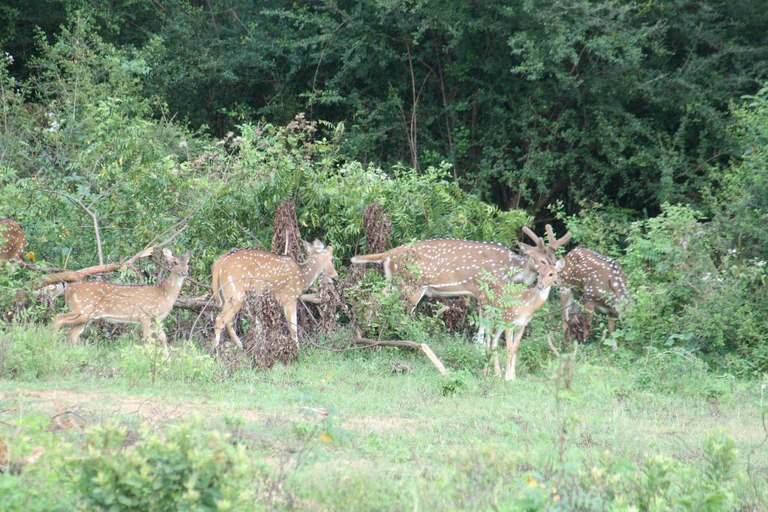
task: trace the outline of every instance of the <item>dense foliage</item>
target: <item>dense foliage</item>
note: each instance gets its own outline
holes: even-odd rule
[[[194,251],[193,272],[197,282],[208,283],[210,263],[221,253],[238,246],[265,246],[271,237],[273,211],[286,199],[294,200],[304,238],[320,238],[334,246],[344,268],[347,257],[365,250],[360,217],[365,206],[377,200],[393,223],[393,243],[441,236],[498,241],[512,246],[521,227],[533,219],[523,210],[502,210],[460,187],[456,161],[428,166],[418,161],[386,167],[356,159],[365,143],[359,139],[361,127],[353,123],[310,120],[311,113],[295,115],[285,125],[242,118],[231,133],[215,140],[174,121],[175,106],[145,93],[162,70],[147,47],[119,46],[97,34],[91,19],[75,13],[53,40],[40,33],[35,54],[27,59],[28,76],[14,77],[15,56],[4,54],[0,60],[3,129],[0,133],[0,215],[12,216],[24,226],[30,241],[30,257],[55,266],[81,267],[131,256],[146,246],[171,238],[177,248]],[[659,201],[683,196],[666,193],[640,202],[660,211],[655,217],[617,206],[622,202],[595,192],[573,215],[564,203],[551,207],[580,244],[618,259],[628,276],[635,301],[617,338],[637,351],[675,349],[696,350],[717,367],[738,374],[758,375],[768,370],[765,249],[768,239],[766,128],[768,124],[768,89],[764,88],[714,116],[723,122],[717,137],[733,156],[729,164],[702,166],[698,188],[690,181],[670,180],[707,201],[689,205]],[[627,179],[628,168],[615,162],[602,165],[606,172],[618,172],[624,186],[651,189],[665,184],[662,178]],[[524,51],[526,81],[541,86],[555,76],[531,61],[540,49]],[[30,274],[2,274],[2,304],[7,307]],[[394,334],[408,332],[398,314],[376,320]],[[559,171],[570,172],[553,145],[544,154]],[[619,20],[641,16],[632,8],[610,14]],[[598,108],[616,111],[609,97],[602,97]],[[391,310],[393,305],[364,306],[369,312]],[[644,26],[643,40],[653,40],[654,29]],[[563,154],[578,156],[581,144]],[[165,47],[153,38],[152,52]],[[612,136],[638,141],[610,129]],[[567,12],[574,16],[582,12],[578,6]],[[587,176],[578,184],[592,187]],[[280,18],[297,20],[280,10]],[[366,293],[377,294],[378,283]],[[605,206],[593,201],[605,196]],[[370,300],[358,295],[360,305]]]
[[[35,73],[34,58],[46,49],[34,44],[33,25],[50,37],[77,16],[87,19],[110,45],[136,53],[142,59],[141,90],[168,106],[166,112],[220,137],[240,124],[263,119],[282,126],[304,111],[309,121],[330,121],[326,134],[343,122],[347,135],[340,143],[346,157],[388,167],[402,162],[417,170],[448,162],[457,183],[506,209],[524,207],[536,215],[559,198],[571,213],[584,197],[656,213],[663,202],[700,201],[702,187],[717,180],[718,168],[740,151],[729,136],[729,103],[755,91],[768,79],[768,13],[757,2],[613,1],[609,0],[476,2],[393,0],[389,1],[251,2],[243,0],[94,2],[42,0],[29,10],[24,2],[10,1],[0,11],[0,45],[16,58],[12,75],[25,78]]]

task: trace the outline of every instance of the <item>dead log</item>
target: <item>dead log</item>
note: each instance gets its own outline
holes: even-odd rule
[[[114,272],[125,266],[130,266],[139,258],[153,255],[154,247],[150,247],[138,253],[125,262],[120,262],[89,267],[79,270],[66,270],[43,276],[42,275],[34,288],[40,288],[54,284],[58,284],[66,282],[75,282],[82,281],[85,277],[105,273]]]
[[[407,340],[375,340],[364,338],[358,335],[353,341],[354,343],[372,347],[379,346],[390,346],[412,348],[422,351],[439,371],[443,377],[449,378],[450,376],[442,363],[427,344],[423,343],[418,343]]]

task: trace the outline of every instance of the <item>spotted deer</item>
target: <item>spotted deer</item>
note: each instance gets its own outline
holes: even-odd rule
[[[65,285],[64,290],[65,299],[72,312],[58,314],[54,321],[54,328],[58,329],[65,325],[71,325],[69,334],[72,345],[76,344],[81,333],[90,322],[100,320],[115,323],[141,324],[144,340],[149,339],[154,322],[162,322],[170,313],[188,274],[191,254],[189,250],[184,256],[175,257],[169,249],[164,249],[163,254],[167,262],[172,265],[170,276],[160,285],[122,285],[98,281],[70,283]],[[169,352],[166,334],[160,325],[158,336],[163,346],[167,356]]]
[[[315,240],[312,244],[303,242],[307,255],[307,262],[299,264],[292,258],[257,249],[235,249],[217,259],[212,266],[212,286],[215,303],[223,309],[215,321],[215,327],[213,347],[214,354],[220,343],[222,331],[226,328],[231,338],[242,349],[242,342],[235,332],[233,322],[249,292],[263,293],[270,291],[283,306],[283,311],[295,341],[298,346],[297,311],[297,302],[302,293],[310,287],[321,274],[333,280],[339,278],[334,266],[333,248]]]
[[[423,297],[443,297],[470,296],[478,299],[478,311],[482,315],[482,292],[480,284],[485,272],[498,279],[510,278],[517,283],[530,284],[536,279],[538,266],[548,262],[545,248],[518,243],[518,247],[524,252],[524,256],[518,255],[500,243],[447,239],[434,239],[402,245],[382,253],[356,256],[350,261],[355,264],[382,263],[387,279],[397,277],[405,293],[409,312],[413,312]],[[539,239],[528,227],[522,230],[533,239]],[[482,327],[478,333],[478,341],[482,341],[484,334]]]
[[[516,366],[518,349],[525,329],[531,321],[533,316],[544,304],[547,300],[552,286],[558,284],[558,274],[563,268],[566,263],[562,259],[556,261],[555,265],[544,264],[538,265],[536,285],[522,290],[508,291],[507,286],[510,281],[503,279],[491,279],[483,298],[484,303],[499,308],[501,312],[501,320],[504,327],[495,329],[488,348],[496,350],[501,334],[505,335],[507,350],[507,357],[505,373],[505,380],[512,380],[516,378]],[[494,365],[496,375],[500,375],[498,356],[494,351]]]
[[[10,218],[0,219],[0,260],[17,260],[21,262],[27,244],[24,233],[20,225]]]
[[[619,316],[622,303],[630,299],[627,289],[625,276],[616,262],[593,250],[582,248],[576,248],[567,253],[564,259],[566,264],[560,274],[562,317],[563,328],[566,329],[573,302],[574,294],[580,295],[581,301],[586,309],[610,315],[608,321],[609,332],[615,332],[615,318]],[[551,225],[547,224],[546,229],[549,242],[549,247],[552,251],[550,258],[554,258],[554,250],[563,245],[562,239],[556,241]]]

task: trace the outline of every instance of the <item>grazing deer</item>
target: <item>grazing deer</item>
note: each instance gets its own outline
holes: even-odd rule
[[[501,244],[493,242],[481,242],[451,239],[435,239],[406,244],[382,253],[356,256],[350,261],[355,264],[382,263],[386,277],[391,280],[394,275],[401,280],[410,312],[414,311],[417,305],[424,296],[439,297],[471,296],[478,299],[478,311],[482,314],[482,293],[480,282],[485,272],[499,279],[507,279],[511,271],[515,272],[511,280],[517,283],[530,284],[536,279],[538,266],[548,263],[546,248],[517,243],[526,256],[520,256]],[[523,231],[535,241],[539,238],[528,228],[524,226]],[[478,334],[478,340],[482,341],[484,334],[482,326]]]
[[[215,302],[223,309],[215,321],[215,333],[213,345],[214,354],[219,344],[222,331],[226,327],[228,333],[242,350],[243,346],[234,329],[233,322],[234,318],[241,309],[248,292],[272,292],[276,299],[282,304],[284,313],[295,341],[298,346],[297,317],[297,302],[302,293],[314,283],[318,276],[322,274],[331,279],[337,279],[338,275],[334,267],[333,248],[316,240],[311,244],[303,242],[307,255],[307,262],[298,264],[293,258],[255,249],[235,249],[217,259],[212,266],[212,286]]]
[[[99,281],[81,282],[66,284],[64,290],[66,301],[72,312],[59,314],[55,317],[54,328],[58,329],[64,325],[72,325],[69,333],[72,344],[76,344],[80,335],[90,321],[103,320],[115,323],[141,324],[143,328],[143,339],[150,338],[153,321],[161,322],[168,316],[179,294],[189,269],[190,251],[181,257],[175,257],[169,249],[163,249],[164,258],[172,265],[171,275],[161,285],[121,285]],[[161,326],[158,334],[167,355],[169,355],[166,334]]]
[[[565,266],[560,274],[562,317],[563,328],[566,329],[573,301],[574,292],[579,294],[584,307],[589,310],[609,314],[608,325],[610,332],[615,332],[615,318],[619,316],[621,303],[630,299],[627,289],[625,276],[616,262],[592,250],[583,248],[577,248],[565,254]],[[554,250],[563,245],[565,237],[559,240],[555,239],[552,227],[548,224],[546,229],[549,240],[549,248],[553,250],[550,258],[554,258]]]
[[[483,301],[489,305],[501,308],[501,319],[506,326],[495,331],[489,345],[489,349],[496,350],[501,333],[505,335],[508,354],[505,373],[505,380],[512,380],[516,378],[516,365],[518,348],[525,329],[530,322],[533,316],[544,304],[548,298],[551,286],[559,284],[558,279],[558,272],[563,269],[565,262],[561,259],[556,262],[554,266],[547,264],[539,265],[537,273],[537,285],[519,291],[508,293],[506,287],[510,281],[503,279],[492,279],[488,284],[489,293],[484,293]],[[494,363],[496,375],[500,375],[498,355],[494,353]],[[511,299],[514,303],[508,306],[501,303],[507,299]]]
[[[0,219],[0,260],[17,260],[21,262],[27,243],[21,226],[16,222],[11,219],[7,218],[5,219]]]

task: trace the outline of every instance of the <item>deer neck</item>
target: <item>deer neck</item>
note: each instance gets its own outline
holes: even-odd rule
[[[572,258],[568,258],[572,255],[569,253],[564,259],[564,264],[563,269],[558,272],[559,279],[561,284],[566,286],[573,283],[573,272],[575,264]]]
[[[181,273],[174,269],[170,275],[159,287],[163,293],[163,296],[175,302],[175,301],[179,294],[185,280],[185,276],[182,276]]]
[[[317,257],[312,257],[305,262],[306,263],[299,264],[299,274],[303,287],[302,292],[312,286],[320,273],[320,264]]]
[[[535,285],[527,289],[523,297],[524,306],[529,307],[535,311],[539,309],[548,299],[548,297],[552,286],[548,286],[542,289],[540,289]]]

